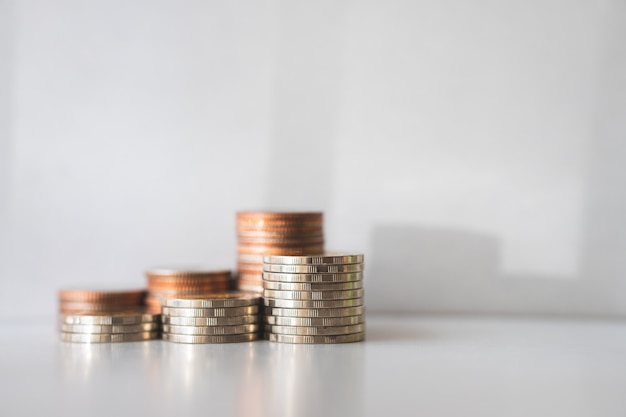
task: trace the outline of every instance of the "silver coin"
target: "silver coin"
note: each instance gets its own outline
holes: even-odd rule
[[[163,335],[163,340],[166,341],[178,343],[195,344],[208,344],[231,343],[251,342],[258,339],[258,333],[253,333],[232,335],[220,335],[208,336],[188,335],[184,335],[165,333]]]
[[[260,301],[260,296],[247,293],[237,292],[228,292],[230,293],[216,294],[201,298],[194,298],[164,299],[161,304],[166,307],[183,308],[209,308],[232,307],[242,307],[259,305]]]
[[[220,335],[241,334],[255,332],[259,330],[259,324],[251,324],[232,326],[185,326],[169,325],[167,324],[163,326],[163,332],[171,334],[192,335]]]
[[[315,274],[293,273],[281,273],[263,272],[262,276],[264,280],[269,281],[301,283],[328,283],[343,282],[362,281],[363,277],[363,272],[349,273],[323,273]]]
[[[129,313],[99,314],[95,313],[79,314],[61,314],[60,319],[61,323],[72,324],[97,325],[124,325],[146,323],[160,323],[161,315],[159,314],[139,313],[131,312]]]
[[[291,265],[315,265],[338,264],[350,264],[363,263],[364,259],[364,255],[359,253],[339,252],[328,252],[318,255],[296,256],[267,255],[262,258],[265,263]]]
[[[360,289],[339,291],[281,291],[264,289],[263,296],[267,298],[293,300],[338,300],[360,298],[364,296],[364,290]]]
[[[307,274],[330,273],[342,273],[363,272],[363,263],[340,265],[335,265],[331,264],[327,265],[292,265],[274,264],[264,263],[263,270],[268,272],[285,273],[302,273]]]
[[[99,325],[71,324],[63,323],[60,327],[61,332],[72,333],[97,334],[110,334],[133,333],[152,331],[156,331],[160,330],[160,323],[146,323],[127,325]]]
[[[250,324],[258,323],[260,320],[258,313],[253,315],[247,315],[228,317],[177,317],[163,316],[163,323],[178,326],[228,326]]]
[[[270,333],[267,338],[273,342],[297,344],[324,344],[347,343],[363,341],[365,338],[365,333],[357,333],[345,335],[325,336],[302,336],[292,335],[276,334]]]
[[[259,310],[258,306],[251,306],[247,307],[237,307],[215,308],[179,308],[163,307],[162,310],[163,315],[182,317],[227,317],[257,314]]]
[[[343,326],[359,324],[365,322],[365,316],[363,315],[340,317],[318,317],[314,318],[308,317],[285,317],[269,315],[265,315],[265,322],[272,325],[293,326]]]
[[[269,298],[265,297],[263,302],[265,306],[269,307],[288,308],[294,308],[298,309],[303,308],[315,308],[319,309],[324,308],[340,308],[361,306],[364,302],[363,298],[358,298],[338,300],[290,300]]]
[[[268,290],[289,291],[337,291],[361,289],[362,287],[362,281],[327,283],[289,283],[264,280],[263,283],[263,288]]]
[[[158,339],[160,336],[160,332],[156,331],[151,331],[149,332],[128,333],[112,334],[99,334],[77,333],[72,333],[60,332],[61,341],[83,343],[110,343],[123,342],[140,341]]]
[[[312,336],[344,335],[364,332],[365,328],[365,324],[361,324],[341,326],[323,327],[317,326],[313,327],[309,326],[296,326],[268,325],[265,326],[265,331],[270,333],[277,334]]]
[[[343,317],[356,316],[365,314],[365,306],[355,306],[357,307],[333,308],[275,308],[265,307],[265,314],[270,315],[280,317],[317,318],[328,317]]]

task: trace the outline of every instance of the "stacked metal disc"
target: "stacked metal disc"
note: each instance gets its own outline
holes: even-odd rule
[[[58,292],[59,300],[59,312],[69,314],[82,312],[109,313],[120,312],[132,310],[138,310],[143,308],[146,295],[145,289],[117,290],[91,289],[63,289]]]
[[[162,300],[168,299],[187,298],[195,298],[210,297],[213,295],[223,293],[229,290],[232,284],[232,275],[230,270],[215,270],[208,268],[157,268],[146,271],[148,291],[148,296],[146,301],[149,311],[156,313],[161,313]]]
[[[163,340],[180,343],[224,343],[245,342],[257,340],[259,335],[259,307],[261,299],[259,295],[236,292],[232,292],[204,298],[163,299]]]
[[[324,251],[323,213],[319,212],[288,213],[284,212],[237,212],[238,289],[246,291],[261,292],[263,288],[262,283],[263,255],[300,255],[310,253],[319,253]]]
[[[68,342],[93,343],[141,341],[159,339],[161,327],[160,314],[147,314],[135,312],[126,313],[95,313],[73,314],[61,314],[59,326],[61,340]]]
[[[364,255],[349,253],[327,253],[319,255],[287,256],[264,256],[263,286],[265,329],[266,337],[271,341],[287,343],[334,343],[357,342],[365,339],[365,322],[364,291],[362,285]]]

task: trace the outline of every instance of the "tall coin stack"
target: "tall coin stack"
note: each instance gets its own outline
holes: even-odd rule
[[[97,313],[111,313],[142,309],[145,305],[146,292],[142,289],[122,290],[86,289],[63,289],[58,292],[59,302],[59,312],[63,314],[92,312]]]
[[[217,270],[197,268],[159,268],[146,271],[148,290],[148,296],[146,301],[149,311],[156,313],[161,313],[162,300],[168,299],[185,298],[197,298],[208,297],[228,291],[232,283],[232,275],[230,270]]]
[[[161,323],[159,314],[147,314],[134,312],[126,313],[98,313],[76,314],[61,314],[59,328],[62,341],[86,343],[124,342],[152,340],[160,338]]]
[[[302,343],[306,344],[358,342],[365,339],[365,321],[364,292],[362,287],[364,255],[360,254],[346,253],[328,253],[323,255],[301,256],[264,256],[263,273],[263,297],[265,312],[265,333],[270,341],[288,343]]]
[[[233,292],[200,299],[163,299],[163,340],[178,343],[228,343],[253,341],[258,339],[259,331],[259,311],[260,297],[252,294]]]
[[[263,255],[301,255],[309,253],[319,253],[324,251],[323,213],[319,212],[288,213],[284,212],[238,212],[237,217],[238,287],[240,290],[256,292],[260,293],[263,289],[262,281],[263,265]]]

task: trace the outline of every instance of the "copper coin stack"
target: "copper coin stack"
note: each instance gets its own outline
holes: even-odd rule
[[[201,298],[163,299],[163,340],[178,343],[228,343],[245,342],[257,340],[259,335],[259,314],[260,296],[253,294],[237,292],[232,292]]]
[[[148,292],[146,302],[149,312],[160,313],[162,305],[161,301],[167,299],[208,297],[228,291],[232,283],[232,275],[230,270],[215,270],[208,268],[155,268],[145,272],[147,278]]]
[[[263,289],[263,255],[301,255],[311,253],[319,253],[324,251],[323,212],[239,212],[236,217],[237,223],[237,234],[238,272],[237,283],[240,290],[261,293]]]
[[[123,290],[83,289],[63,289],[58,292],[59,302],[59,310],[61,314],[84,313],[110,313],[132,311],[137,311],[145,306],[146,291],[142,289]]]
[[[356,253],[325,253],[318,255],[288,256],[264,256],[263,291],[265,330],[266,337],[273,342],[311,344],[322,343],[342,343],[363,341],[365,336],[365,320],[364,291],[362,285],[364,255]]]

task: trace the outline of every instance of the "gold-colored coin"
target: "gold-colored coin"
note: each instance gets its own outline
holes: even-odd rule
[[[182,317],[227,317],[247,315],[258,313],[258,306],[251,306],[247,307],[239,307],[217,308],[179,308],[163,307],[162,310],[163,315]]]
[[[210,344],[233,343],[250,342],[258,339],[258,332],[253,333],[232,335],[220,335],[208,336],[186,335],[173,334],[169,333],[164,333],[162,337],[164,341],[179,343],[194,344]]]
[[[324,344],[347,343],[363,341],[365,338],[365,333],[358,333],[345,335],[325,336],[302,336],[292,335],[276,334],[270,333],[267,338],[273,342],[297,344]]]
[[[194,335],[220,335],[241,334],[255,332],[259,330],[259,324],[251,324],[231,326],[182,326],[165,324],[163,327],[163,332],[171,334]]]

